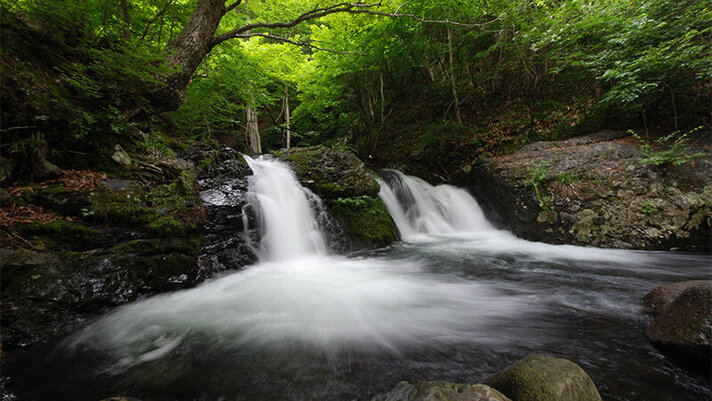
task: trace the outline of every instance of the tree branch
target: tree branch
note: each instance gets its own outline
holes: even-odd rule
[[[363,55],[363,53],[357,52],[353,52],[339,51],[331,49],[319,47],[312,44],[307,41],[303,41],[299,42],[291,40],[288,38],[273,35],[265,33],[248,33],[246,34],[240,34],[233,37],[236,38],[242,38],[261,37],[277,41],[291,44],[299,46],[303,46],[318,50],[323,51],[339,54],[350,55]]]
[[[154,23],[160,18],[164,15],[170,5],[171,4],[172,4],[174,0],[168,0],[165,5],[146,25],[141,37],[141,40],[144,40],[148,32],[150,26]]]
[[[457,26],[468,27],[478,27],[485,26],[494,22],[498,20],[499,17],[483,23],[463,23],[455,21],[450,21],[449,19],[443,20],[433,20],[425,19],[418,17],[413,14],[407,14],[389,13],[376,11],[372,10],[358,9],[359,10],[348,11],[349,13],[354,14],[366,14],[382,16],[392,18],[406,18],[414,20],[421,23],[427,23],[448,24]]]
[[[226,13],[231,11],[241,4],[242,2],[242,0],[238,0],[231,4],[231,5],[226,7]]]
[[[323,7],[316,7],[310,11],[303,13],[294,19],[289,21],[272,23],[262,22],[248,24],[217,36],[213,40],[213,44],[216,45],[230,39],[240,37],[241,34],[259,28],[286,28],[293,27],[305,21],[322,17],[331,14],[344,12],[353,13],[358,10],[365,11],[369,8],[377,7],[382,3],[339,3],[331,6]]]

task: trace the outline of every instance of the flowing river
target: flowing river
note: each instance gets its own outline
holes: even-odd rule
[[[261,261],[238,272],[221,275],[193,289],[158,296],[118,308],[60,342],[37,348],[10,367],[16,400],[96,400],[116,394],[155,400],[368,400],[402,381],[441,380],[455,382],[477,382],[534,351],[573,360],[588,372],[605,400],[698,400],[712,397],[707,379],[677,367],[648,343],[643,334],[649,322],[638,303],[643,294],[662,283],[710,277],[710,256],[681,253],[628,251],[553,245],[524,241],[489,224],[473,198],[464,190],[445,185],[436,187],[393,170],[385,173],[381,194],[404,240],[391,247],[347,257],[329,254],[320,222],[325,217],[320,199],[300,186],[291,170],[273,159],[247,159],[254,173],[249,187],[260,216],[262,240],[253,246]]]

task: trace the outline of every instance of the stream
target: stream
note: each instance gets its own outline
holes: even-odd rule
[[[684,253],[629,251],[546,244],[522,240],[489,224],[470,193],[450,185],[434,186],[393,170],[384,173],[381,194],[404,240],[388,248],[345,256],[329,254],[321,225],[325,213],[318,197],[301,187],[285,164],[269,159],[246,159],[255,174],[250,179],[250,191],[259,214],[262,239],[252,246],[260,262],[237,272],[222,274],[193,289],[166,294],[122,306],[56,343],[39,346],[6,367],[12,392],[2,399],[33,400],[94,400],[119,395],[154,400],[368,400],[389,390],[400,381],[438,380],[476,383],[530,353],[546,353],[578,363],[592,378],[604,400],[699,400],[712,398],[709,379],[678,367],[648,343],[644,333],[650,321],[638,303],[644,294],[663,283],[710,277],[710,255]]]

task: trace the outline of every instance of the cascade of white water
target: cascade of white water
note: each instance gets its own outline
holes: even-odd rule
[[[295,175],[288,166],[278,160],[261,157],[256,159],[244,156],[254,175],[249,178],[249,190],[258,208],[262,237],[257,256],[263,261],[278,261],[313,255],[323,255],[327,253],[327,248],[316,217],[313,208],[319,212],[323,212],[321,201],[318,197],[300,185]]]
[[[463,233],[486,232],[495,231],[493,227],[486,219],[481,209],[473,197],[463,189],[448,185],[432,186],[423,180],[416,177],[406,175],[396,170],[388,170],[389,180],[381,180],[381,190],[380,195],[396,224],[403,238],[410,239],[419,234],[437,235]]]

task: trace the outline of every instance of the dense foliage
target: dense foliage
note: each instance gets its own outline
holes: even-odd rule
[[[385,163],[422,161],[447,175],[451,170],[446,163],[474,157],[483,152],[505,152],[531,140],[566,136],[601,128],[681,130],[710,125],[712,81],[712,7],[705,1],[639,0],[410,1],[358,6],[314,16],[308,13],[342,3],[286,0],[256,0],[232,5],[209,0],[224,8],[209,51],[188,84],[185,101],[179,109],[165,114],[150,94],[167,83],[164,77],[181,68],[166,62],[180,33],[189,28],[192,13],[210,2],[201,0],[86,0],[82,1],[12,0],[2,4],[2,176],[32,173],[32,169],[17,162],[49,142],[50,158],[71,166],[74,154],[112,143],[159,149],[174,145],[170,137],[213,138],[247,150],[250,139],[245,133],[249,111],[256,113],[264,151],[284,147],[288,133],[294,146],[323,143],[344,148]]]

